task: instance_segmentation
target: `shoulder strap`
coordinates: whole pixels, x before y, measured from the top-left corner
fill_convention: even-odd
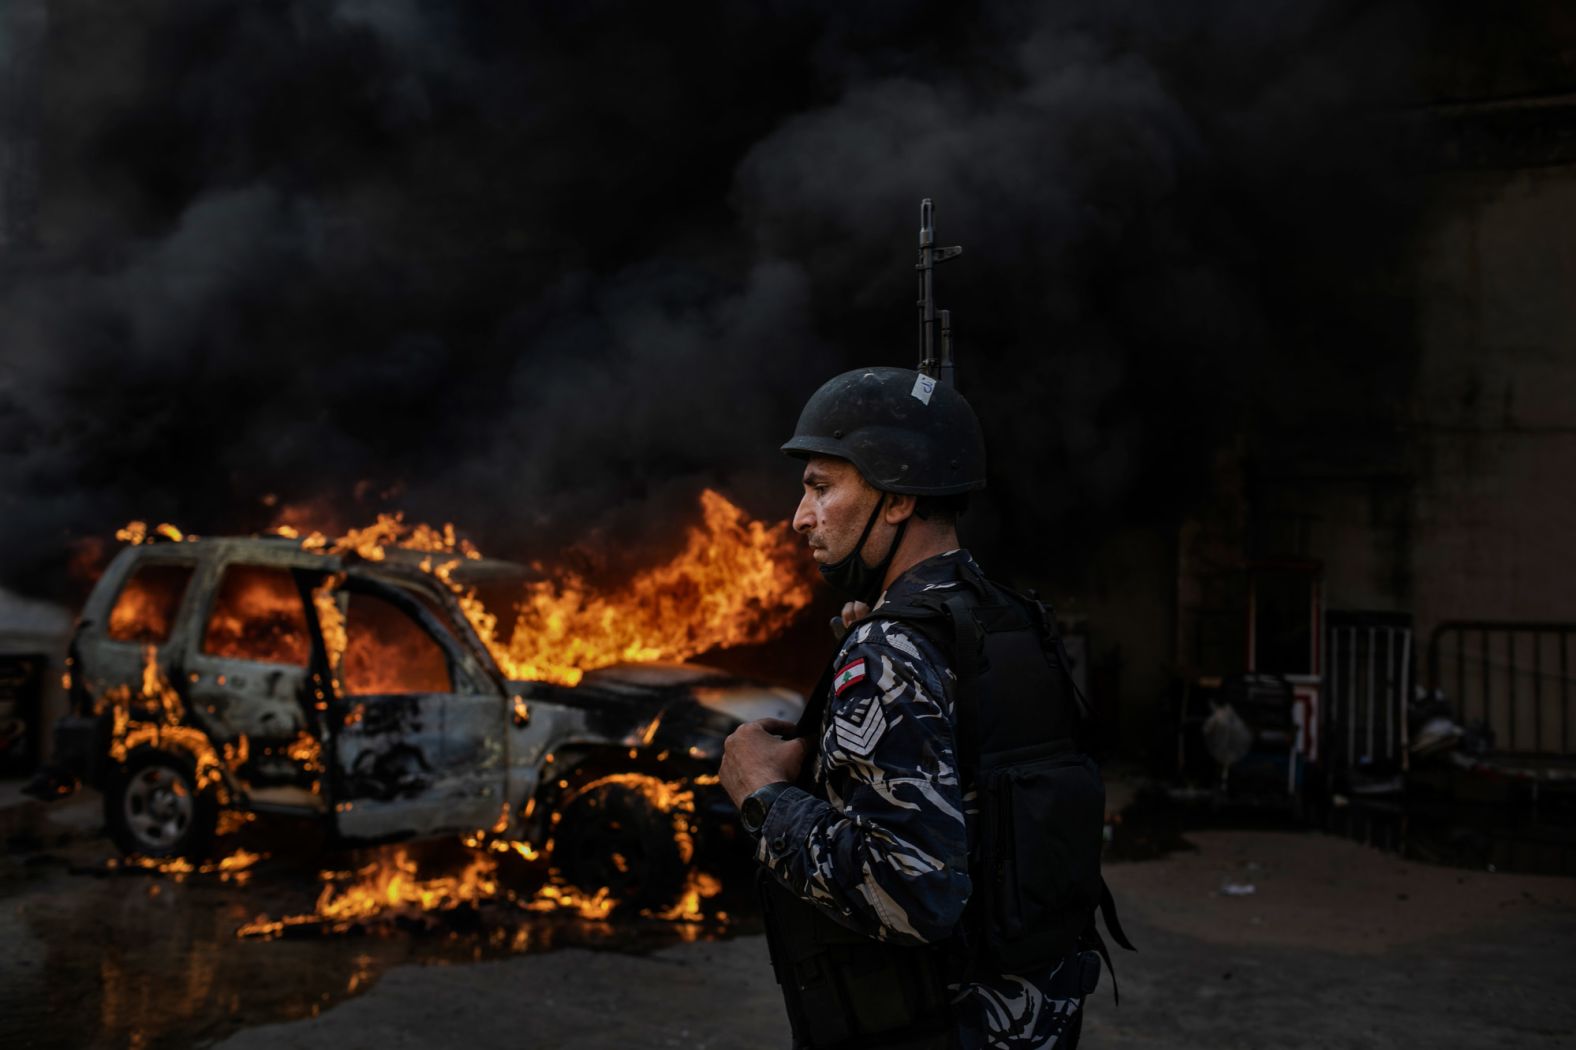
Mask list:
[[[1102,876],[1101,883],[1101,899],[1099,905],[1099,909],[1108,930],[1118,945],[1129,951],[1138,951],[1127,937],[1121,925],[1113,896],[1108,886]]]
[[[1119,987],[1114,966],[1107,946],[1097,927],[1092,922],[1085,936],[1087,942],[1093,944],[1093,950],[1098,953],[1111,977],[1113,992],[1114,1004],[1118,1006],[1120,1002]]]
[[[1014,594],[1020,600],[1030,604],[1035,611],[1046,646],[1052,648],[1065,673],[1078,707],[1080,719],[1086,727],[1093,724],[1093,709],[1072,675],[1070,658],[1060,631],[1056,624],[1054,612],[1048,604],[1033,597]]]
[[[978,674],[984,632],[973,611],[977,604],[966,592],[952,594],[942,603],[951,629],[954,671],[960,683],[971,680]]]
[[[1114,899],[1108,885],[1102,876],[1101,881],[1101,897],[1098,909],[1113,940],[1121,947],[1130,951],[1137,951],[1124,932],[1117,914]],[[1093,950],[1098,953],[1111,976],[1114,1003],[1119,1006],[1120,998],[1116,970],[1108,947],[1092,918],[1084,937],[1085,945],[1093,945]]]
[[[897,620],[916,628],[944,652],[952,652],[956,636],[955,620],[947,605],[933,594],[921,593],[906,602],[882,605],[867,616],[863,622],[881,619]],[[805,739],[809,744],[812,758],[819,743],[820,730],[837,667],[836,652],[827,663],[806,704],[796,728],[796,737]],[[808,760],[804,766],[806,778],[811,764]],[[972,622],[972,617],[963,617],[963,622]]]
[[[1062,668],[1072,692],[1081,724],[1087,727],[1093,724],[1093,708],[1071,674],[1071,661],[1051,607],[1036,598],[971,575],[963,576],[965,586],[939,596],[934,592],[917,594],[904,603],[883,605],[871,613],[871,617],[903,621],[921,632],[940,648],[954,657],[954,670],[960,683],[966,682],[980,671],[980,655],[985,632],[1023,629],[1025,615],[1040,637],[1043,645]]]
[[[827,662],[825,668],[807,702],[795,729],[795,738],[802,739],[807,743],[808,749],[797,784],[808,791],[812,789],[814,759],[820,746],[821,726],[827,703],[827,699],[836,672],[836,653]]]
[[[933,594],[921,594],[903,603],[885,604],[872,611],[861,623],[866,623],[876,620],[891,620],[900,622],[921,634],[944,654],[949,656],[953,654],[956,635],[953,620],[944,600]]]

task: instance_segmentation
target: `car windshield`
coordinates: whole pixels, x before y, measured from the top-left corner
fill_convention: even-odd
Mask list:
[[[475,581],[465,581],[467,588],[474,588],[474,594],[488,613],[497,618],[498,640],[507,644],[509,634],[518,616],[519,605],[525,595],[528,577],[523,575],[512,578],[497,576]]]
[[[494,644],[507,646],[518,615],[518,607],[530,583],[541,577],[527,567],[505,562],[486,561],[465,564],[456,568],[450,578],[479,602],[486,613],[495,618]],[[468,648],[479,640],[479,632],[467,632],[457,621],[460,611],[441,601],[424,587],[411,586],[408,581],[388,581],[398,583],[404,591],[426,608],[451,636]]]

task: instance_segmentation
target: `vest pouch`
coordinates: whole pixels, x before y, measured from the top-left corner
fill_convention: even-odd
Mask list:
[[[982,826],[980,869],[983,875],[983,954],[999,972],[1019,973],[1052,966],[1077,948],[1079,936],[1089,927],[1101,898],[1100,860],[1104,815],[1104,790],[1096,763],[1081,752],[1060,748],[1047,755],[1044,748],[985,757],[980,774]]]
[[[794,896],[764,870],[757,882],[775,973],[785,995],[797,1047],[830,1050],[861,1048],[892,1050],[946,1050],[950,1043],[951,1017],[942,956],[937,948],[900,946],[880,942],[842,926],[809,903]]]

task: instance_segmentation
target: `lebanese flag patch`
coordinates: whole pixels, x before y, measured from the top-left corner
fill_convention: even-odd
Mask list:
[[[865,679],[865,659],[858,659],[836,672],[833,683],[834,692],[839,698],[845,689]]]

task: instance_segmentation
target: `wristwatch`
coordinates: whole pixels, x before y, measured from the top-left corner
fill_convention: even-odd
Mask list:
[[[765,785],[748,795],[740,804],[740,820],[745,831],[755,838],[759,836],[770,809],[778,797],[791,786],[789,782],[780,781]]]

